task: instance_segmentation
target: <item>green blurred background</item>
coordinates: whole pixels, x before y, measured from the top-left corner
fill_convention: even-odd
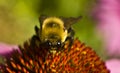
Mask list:
[[[38,17],[42,14],[50,15],[55,16],[72,17],[76,17],[82,15],[83,17],[80,22],[76,23],[73,27],[76,33],[76,37],[77,37],[83,42],[90,46],[104,59],[105,59],[104,49],[102,49],[102,42],[100,37],[98,37],[96,30],[96,22],[93,18],[92,12],[94,8],[96,5],[96,0],[0,0],[0,42],[3,42],[9,44],[14,44],[18,45],[19,44],[23,44],[23,42],[29,39],[34,33],[34,27],[35,25],[39,26],[40,25],[39,22]]]

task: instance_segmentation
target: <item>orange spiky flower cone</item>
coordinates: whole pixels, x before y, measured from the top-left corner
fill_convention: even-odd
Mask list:
[[[77,39],[74,39],[71,47],[69,46],[70,42],[66,42],[64,46],[59,49],[64,49],[60,51],[56,51],[55,53],[50,53],[49,51],[49,47],[45,46],[47,45],[40,44],[40,41],[38,37],[38,34],[36,34],[29,40],[31,41],[25,42],[23,47],[18,47],[20,48],[20,52],[19,52],[16,50],[15,49],[10,58],[6,58],[5,64],[2,65],[0,71],[3,73],[109,73],[109,71],[106,67],[105,64],[95,52],[89,47],[82,43]],[[38,32],[37,30],[36,32]]]
[[[50,55],[48,57],[46,60],[46,64],[47,64],[51,71],[51,72],[66,73],[109,73],[109,71],[106,67],[104,62],[101,60],[100,59],[95,52],[96,51],[93,51],[90,47],[84,46],[86,45],[82,43],[77,39],[75,39],[73,44],[70,50],[68,48],[67,44],[65,45],[65,49],[64,51],[60,53],[56,53],[54,56]]]

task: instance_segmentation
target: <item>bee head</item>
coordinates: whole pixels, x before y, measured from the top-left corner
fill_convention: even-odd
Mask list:
[[[78,21],[81,17],[77,18],[72,18],[72,17],[70,18],[56,17],[41,16],[39,16],[41,17],[39,18],[41,26],[39,27],[41,27],[39,37],[42,43],[44,43],[51,47],[61,47],[66,40],[69,35],[68,29],[69,30],[70,29],[72,24]]]

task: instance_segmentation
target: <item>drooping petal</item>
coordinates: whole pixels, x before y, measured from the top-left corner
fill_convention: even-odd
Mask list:
[[[16,45],[11,45],[3,43],[0,43],[0,56],[9,57],[11,54],[13,50],[18,50],[18,46]]]

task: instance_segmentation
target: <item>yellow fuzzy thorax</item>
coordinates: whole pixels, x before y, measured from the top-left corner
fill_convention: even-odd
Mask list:
[[[67,35],[67,30],[64,30],[64,23],[60,18],[54,17],[50,17],[46,19],[45,19],[43,23],[42,30],[42,34],[41,38],[42,40],[47,37],[48,37],[50,33],[58,35],[62,42],[64,42],[68,34]],[[56,27],[52,27],[52,28],[47,27],[47,24],[51,23],[52,22],[53,22],[57,24]]]

